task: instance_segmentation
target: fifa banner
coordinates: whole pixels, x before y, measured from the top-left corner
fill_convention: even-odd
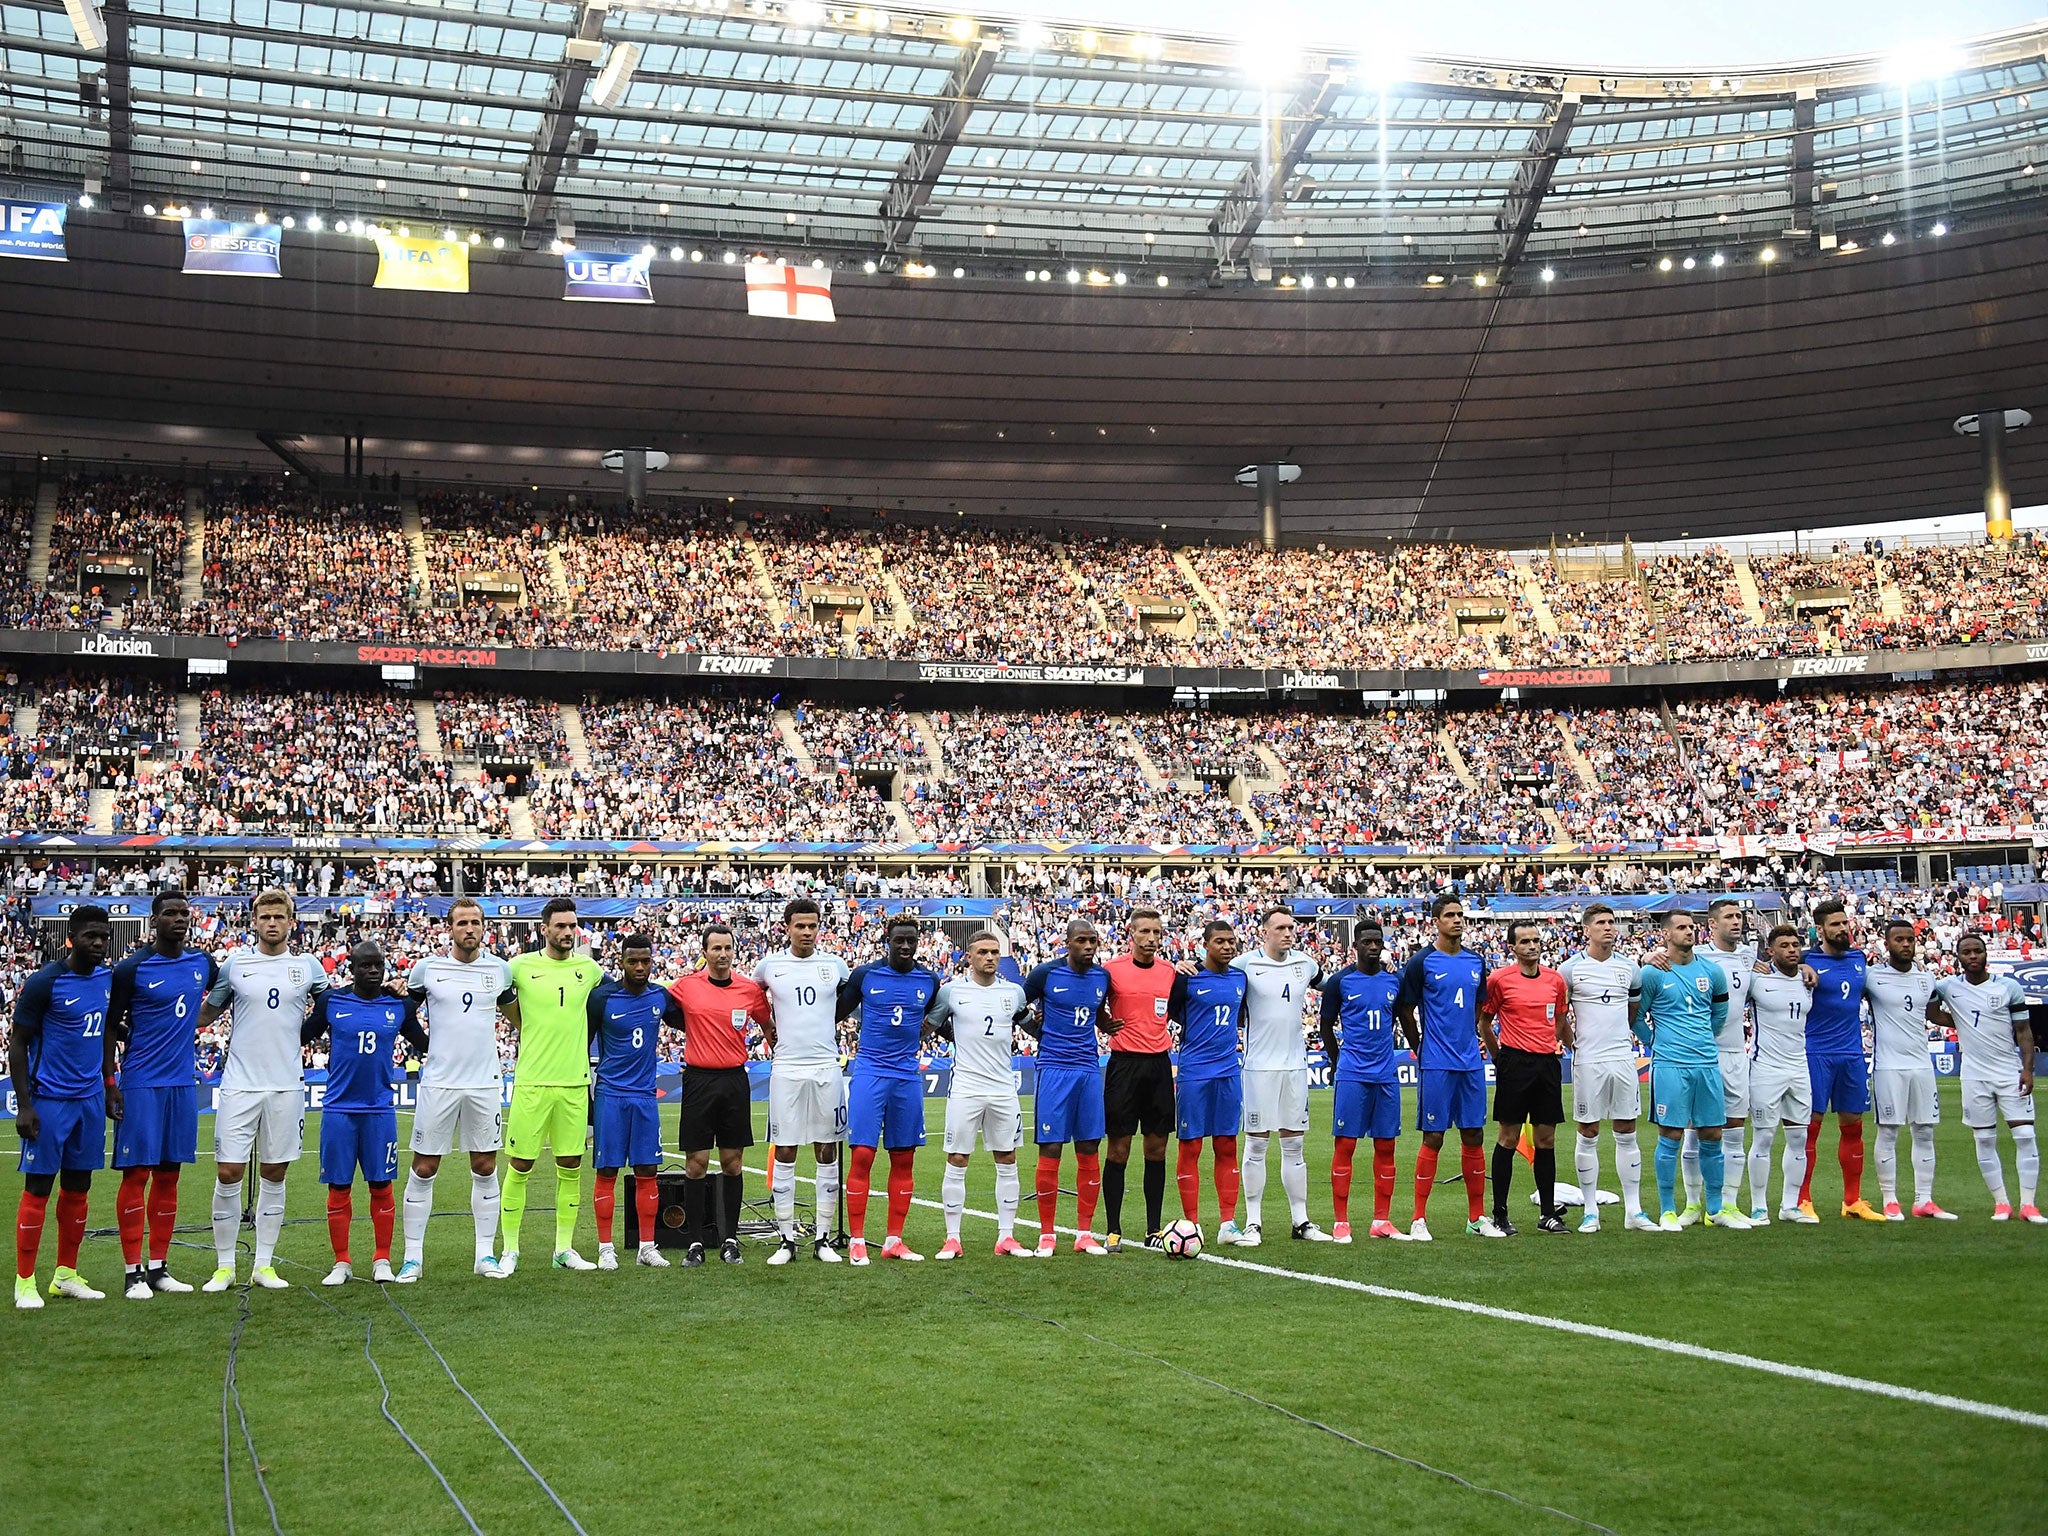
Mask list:
[[[380,260],[373,287],[377,288],[437,292],[465,293],[469,291],[468,247],[463,242],[379,234],[375,238]]]
[[[651,257],[646,254],[604,253],[569,251],[564,254],[564,301],[641,304],[653,304],[650,274]]]
[[[195,219],[184,219],[184,273],[263,278],[279,278],[282,232],[278,225]]]
[[[0,200],[0,256],[61,262],[67,260],[65,236],[66,204]]]

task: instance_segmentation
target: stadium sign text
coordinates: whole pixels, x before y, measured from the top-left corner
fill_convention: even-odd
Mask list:
[[[922,662],[918,666],[920,680],[951,682],[1024,682],[1125,685],[1144,685],[1145,669],[1141,667],[1061,665],[1023,665]]]
[[[1315,673],[1299,671],[1290,671],[1283,674],[1280,685],[1284,689],[1335,689],[1342,686],[1339,677],[1333,673]]]
[[[1791,676],[1831,676],[1860,674],[1867,670],[1870,660],[1868,655],[1798,658],[1793,661]]]
[[[2026,651],[2026,659],[2030,662],[2048,661],[2048,644],[2037,644],[2028,644]]]
[[[1605,685],[1612,681],[1612,671],[1606,668],[1564,669],[1497,671],[1481,671],[1478,675],[1482,685],[1492,687],[1536,687]]]
[[[775,659],[768,657],[736,657],[712,655],[699,657],[697,670],[702,673],[743,676],[766,676],[774,674]]]
[[[498,652],[493,649],[453,649],[384,645],[362,645],[357,648],[358,660],[367,663],[410,663],[427,665],[473,667],[495,667],[498,663]]]
[[[149,639],[95,633],[80,638],[75,654],[83,656],[137,657],[154,657],[158,655],[155,642]]]

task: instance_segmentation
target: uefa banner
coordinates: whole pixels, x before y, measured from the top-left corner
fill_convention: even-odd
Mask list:
[[[279,278],[282,234],[278,225],[199,219],[183,220],[184,273],[263,278]]]
[[[460,241],[378,234],[374,236],[380,259],[373,286],[380,289],[465,293],[469,291],[468,246]]]
[[[62,262],[68,260],[65,237],[66,204],[0,200],[0,256]]]
[[[634,254],[569,251],[564,254],[564,301],[645,304],[653,304],[650,274],[651,257],[645,253]]]

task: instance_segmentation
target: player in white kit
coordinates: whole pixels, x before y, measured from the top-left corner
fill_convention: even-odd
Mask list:
[[[1745,1164],[1743,1137],[1751,1100],[1749,1051],[1745,1033],[1747,991],[1757,964],[1757,946],[1742,941],[1743,911],[1734,899],[1723,897],[1709,903],[1707,922],[1708,941],[1697,952],[1721,966],[1729,986],[1729,1007],[1716,1041],[1725,1097],[1723,1208],[1739,1212],[1739,1195]],[[1680,1217],[1681,1225],[1696,1225],[1705,1215],[1696,1130],[1688,1128],[1681,1151],[1681,1170],[1688,1201]]]
[[[394,1279],[399,1283],[415,1283],[422,1274],[425,1236],[433,1208],[435,1181],[441,1161],[459,1143],[469,1158],[472,1179],[473,1271],[490,1278],[505,1278],[494,1251],[502,1204],[496,1162],[503,1135],[503,1066],[497,1049],[497,1019],[514,994],[508,963],[482,949],[485,925],[481,906],[472,898],[458,897],[449,910],[450,954],[419,959],[407,975],[406,994],[421,1005],[421,1020],[428,1032],[428,1052],[422,1064],[410,1148],[413,1155],[403,1200],[403,1259]]]
[[[275,1290],[288,1287],[272,1260],[284,1219],[288,1165],[300,1156],[304,1117],[304,1085],[301,1031],[312,999],[330,983],[318,960],[286,949],[295,921],[295,904],[288,892],[272,888],[256,896],[250,913],[257,944],[233,949],[219,965],[217,983],[207,994],[197,1024],[202,1034],[225,1013],[230,1015],[231,1032],[220,1082],[214,1141],[216,1176],[211,1218],[218,1267],[201,1289],[217,1293],[233,1286],[245,1167],[253,1159],[259,1167],[252,1283]]]
[[[1612,908],[1599,902],[1587,909],[1581,921],[1586,948],[1558,967],[1567,984],[1569,1009],[1560,1029],[1561,1042],[1572,1054],[1573,1119],[1577,1124],[1575,1167],[1584,1209],[1578,1232],[1591,1235],[1602,1230],[1598,1209],[1598,1136],[1601,1121],[1612,1123],[1616,1170],[1624,1203],[1626,1228],[1653,1232],[1657,1225],[1641,1208],[1642,1159],[1635,1128],[1641,1107],[1641,1089],[1631,1023],[1641,984],[1637,962],[1615,952],[1616,922]]]
[[[1292,946],[1298,924],[1290,908],[1276,905],[1262,915],[1259,931],[1262,946],[1230,962],[1247,976],[1243,1118],[1246,1145],[1242,1173],[1246,1220],[1237,1244],[1256,1247],[1261,1239],[1261,1214],[1269,1140],[1276,1131],[1281,1139],[1281,1176],[1290,1211],[1292,1237],[1323,1243],[1332,1239],[1308,1218],[1306,1165],[1303,1140],[1308,1124],[1308,1072],[1303,1009],[1324,978],[1315,959]]]
[[[951,1040],[953,1062],[944,1133],[945,1171],[941,1194],[947,1237],[935,1258],[948,1261],[962,1256],[960,1230],[966,1195],[966,1170],[978,1135],[995,1160],[998,1231],[995,1254],[1029,1259],[1035,1254],[1015,1239],[1013,1230],[1021,1193],[1015,1155],[1024,1138],[1014,1063],[1014,1032],[1031,1008],[1022,987],[999,975],[1000,943],[994,932],[974,933],[966,947],[969,971],[946,982],[935,996],[925,1018],[926,1029]]]
[[[1928,1051],[1927,1012],[1936,978],[1916,963],[1916,931],[1909,919],[1893,918],[1883,928],[1885,963],[1866,969],[1864,1000],[1871,1019],[1873,1046],[1872,1097],[1877,1122],[1876,1165],[1885,1219],[1896,1222],[1906,1219],[1898,1198],[1898,1144],[1901,1128],[1909,1128],[1916,1197],[1910,1211],[1917,1217],[1948,1220],[1957,1218],[1936,1204],[1933,1193],[1936,1164],[1935,1132],[1940,1116],[1936,1079]]]
[[[1974,932],[1959,939],[1955,951],[1963,973],[1937,982],[1928,1010],[1932,1020],[1955,1028],[1961,1063],[1962,1116],[1974,1139],[1980,1169],[1994,1201],[1993,1221],[2011,1220],[1997,1136],[1998,1119],[2004,1117],[2015,1145],[2021,1219],[2033,1224],[2048,1225],[2035,1200],[2040,1167],[2033,1095],[2035,1051],[2025,996],[2014,977],[1989,975],[1987,942]]]
[[[1812,1083],[1806,1050],[1806,1030],[1813,990],[1801,958],[1799,930],[1786,923],[1770,928],[1765,941],[1768,970],[1749,978],[1747,998],[1753,1033],[1749,1071],[1752,1141],[1748,1157],[1753,1226],[1768,1225],[1768,1184],[1773,1145],[1781,1124],[1787,1130],[1779,1220],[1799,1224],[1814,1224],[1818,1218],[1800,1208],[1799,1192],[1805,1180],[1808,1154],[1807,1128],[1811,1119]]]
[[[787,1264],[798,1253],[795,1214],[796,1159],[803,1144],[810,1144],[814,1153],[816,1226],[812,1252],[822,1262],[839,1263],[833,1234],[840,1186],[838,1150],[847,1128],[846,1083],[839,1052],[836,1007],[838,989],[851,973],[841,956],[817,949],[822,916],[817,902],[800,897],[786,904],[782,918],[788,947],[762,958],[754,977],[769,999],[771,1019],[764,1032],[771,1056],[767,1133],[771,1148],[771,1192],[781,1243],[768,1262],[773,1267]]]

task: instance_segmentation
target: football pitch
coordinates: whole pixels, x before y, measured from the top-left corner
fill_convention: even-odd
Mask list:
[[[1814,1196],[1823,1226],[1660,1236],[1622,1232],[1617,1211],[1595,1237],[1523,1234],[1503,1243],[1466,1238],[1460,1185],[1436,1189],[1433,1245],[1290,1242],[1276,1165],[1269,1176],[1265,1247],[1176,1264],[1153,1252],[1028,1263],[992,1257],[993,1220],[970,1213],[958,1264],[766,1267],[767,1245],[749,1244],[746,1265],[588,1274],[548,1269],[550,1180],[535,1179],[521,1273],[502,1284],[469,1274],[471,1231],[460,1157],[446,1165],[421,1285],[317,1287],[330,1259],[315,1157],[294,1164],[280,1267],[292,1290],[120,1300],[111,1173],[97,1176],[81,1272],[110,1298],[7,1315],[0,1351],[6,1526],[20,1532],[488,1533],[843,1530],[1048,1531],[1872,1532],[2048,1530],[2048,1316],[2040,1303],[2048,1230],[1992,1223],[1951,1080],[1944,1080],[1938,1197],[1964,1219],[1885,1226],[1841,1222],[1833,1127],[1823,1136]],[[195,1284],[208,1273],[210,1164],[187,1174],[175,1271]],[[931,1099],[909,1239],[922,1252],[938,1248],[941,1101]],[[1311,1212],[1328,1226],[1329,1095],[1312,1095]],[[1394,1211],[1405,1227],[1416,1135],[1402,1135]],[[993,1212],[992,1164],[976,1153],[969,1212]],[[357,1267],[368,1270],[367,1199],[357,1190]],[[1370,1161],[1361,1159],[1353,1219],[1370,1216]],[[1142,1191],[1133,1167],[1125,1227],[1143,1227]],[[1204,1159],[1203,1226],[1217,1219]],[[1531,1183],[1518,1162],[1517,1221]],[[595,1253],[587,1205],[578,1246]]]

